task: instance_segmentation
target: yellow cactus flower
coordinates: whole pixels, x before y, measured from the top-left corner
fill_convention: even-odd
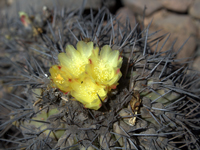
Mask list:
[[[100,108],[101,106],[101,102],[99,98],[99,97],[101,98],[102,102],[107,96],[107,91],[104,89],[105,88],[94,83],[91,79],[92,78],[87,77],[82,80],[78,82],[73,82],[72,86],[73,90],[71,91],[71,95],[77,99],[75,100],[77,100],[83,104],[85,108],[95,109],[96,110]],[[98,98],[98,94],[99,96]]]
[[[59,88],[63,93],[69,92],[77,100],[83,104],[85,108],[93,109],[98,110],[101,106],[101,100],[104,101],[107,96],[107,93],[112,89],[116,88],[118,80],[122,75],[120,69],[122,63],[122,59],[119,55],[119,51],[115,50],[112,51],[110,47],[107,45],[102,48],[99,56],[99,47],[93,48],[93,42],[84,43],[86,42],[80,40],[77,44],[77,50],[71,45],[66,46],[66,53],[61,53],[57,56],[60,63],[59,65],[55,65],[50,68],[51,79],[55,87]]]
[[[61,65],[66,67],[71,75],[75,78],[79,78],[81,75],[81,74],[85,72],[85,67],[89,62],[88,58],[89,58],[92,53],[93,47],[93,42],[90,42],[86,43],[82,41],[81,41],[77,43],[77,50],[71,45],[67,45],[66,49],[66,53],[60,53],[58,56],[58,60],[59,60]]]
[[[57,65],[59,66],[56,65],[52,66],[49,70],[49,71],[51,75],[51,77],[50,77],[56,87],[60,89],[62,92],[66,93],[72,90],[71,86],[70,82],[71,83],[73,79],[72,78],[72,77],[68,72],[66,67],[65,66]]]
[[[93,52],[90,58],[90,64],[88,64],[86,68],[86,72],[99,84],[109,86],[116,85],[119,79],[122,75],[120,71],[120,68],[122,63],[122,59],[119,55],[119,51],[118,50],[114,50],[112,51],[110,47],[107,45],[101,48],[100,55],[99,54],[99,49],[97,49],[93,50]]]

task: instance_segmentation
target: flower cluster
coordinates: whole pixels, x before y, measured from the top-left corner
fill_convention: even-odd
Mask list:
[[[107,94],[111,89],[115,89],[118,83],[118,81],[122,75],[120,69],[122,62],[122,57],[120,57],[118,50],[113,50],[107,45],[103,46],[100,51],[98,46],[94,48],[93,42],[89,42],[79,41],[76,46],[77,50],[71,45],[67,45],[66,49],[66,53],[61,53],[58,55],[59,65],[55,65],[50,68],[51,79],[55,87],[59,88],[62,92],[66,93],[70,92],[70,93],[75,99],[84,104],[84,107],[97,110],[102,106],[101,101],[104,101],[107,96]]]

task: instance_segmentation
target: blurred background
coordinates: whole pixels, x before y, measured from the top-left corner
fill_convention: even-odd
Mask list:
[[[192,66],[197,70],[200,71],[200,21],[200,0],[87,0],[85,7],[86,10],[92,9],[97,10],[103,6],[108,7],[112,14],[118,15],[118,17],[125,25],[127,16],[130,21],[132,27],[134,27],[136,22],[142,22],[143,18],[144,7],[145,9],[144,27],[147,27],[152,20],[149,33],[151,33],[157,30],[161,30],[156,36],[162,35],[169,32],[170,37],[165,45],[163,50],[169,49],[173,41],[177,40],[174,46],[174,50],[178,50],[185,41],[189,38],[188,42],[185,45],[182,50],[177,57],[179,58],[192,57],[193,62]],[[44,5],[50,8],[57,6],[57,9],[65,7],[71,10],[75,9],[79,9],[82,4],[83,0],[0,0],[0,10],[1,14],[0,17],[4,17],[6,15],[10,17],[18,17],[18,10],[23,11],[27,13],[32,14],[35,12],[41,12]],[[158,48],[162,46],[162,44],[167,37],[158,45]]]

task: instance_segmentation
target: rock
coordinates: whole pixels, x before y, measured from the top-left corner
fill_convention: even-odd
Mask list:
[[[178,54],[177,57],[178,59],[182,58],[191,57],[194,53],[196,46],[195,35],[196,37],[197,32],[197,28],[194,22],[190,16],[177,14],[173,14],[169,12],[165,11],[160,11],[150,17],[146,18],[145,21],[145,26],[147,26],[152,19],[153,17],[154,19],[150,28],[149,33],[155,32],[157,30],[163,29],[153,37],[152,35],[152,39],[158,37],[167,33],[171,33],[170,37],[165,45],[162,50],[163,51],[169,50],[171,47],[173,42],[177,39],[177,40],[173,48],[174,51],[177,51],[188,38],[191,37],[182,49]],[[167,37],[165,37],[158,45],[158,51],[161,47]],[[156,46],[156,44],[152,47],[152,51],[154,51]]]
[[[200,39],[200,20],[198,19],[193,19],[193,21],[196,26],[198,31],[197,32],[197,38]],[[200,44],[200,41],[198,39],[198,44]]]
[[[119,137],[118,143],[119,141],[120,146],[124,146],[125,142],[124,139],[125,141],[124,137],[120,136],[122,135],[127,136],[125,132],[121,129],[122,128],[126,131],[129,131],[131,128],[132,127],[128,125],[122,121],[119,122],[121,123],[115,122],[113,125],[113,131],[116,133],[118,133],[116,134],[115,134],[114,134],[117,140]],[[118,134],[119,134],[120,135],[116,135]],[[121,126],[121,128],[119,127]]]
[[[165,112],[165,115],[169,118],[173,120],[175,118],[175,114],[170,112]]]
[[[194,22],[190,16],[186,15],[178,14],[174,14],[164,10],[163,10],[156,12],[156,13],[149,17],[146,17],[144,21],[144,25],[147,26],[151,21],[153,17],[153,21],[151,27],[154,27],[158,29],[156,30],[163,29],[170,32],[171,33],[179,33],[187,35],[196,35],[197,31],[197,28]]]
[[[127,147],[127,149],[135,149],[134,145],[130,143],[129,145],[127,142],[127,141],[129,138],[129,137],[125,138],[127,137],[120,136],[122,135],[127,136],[127,131],[129,131],[133,128],[122,121],[119,122],[121,123],[115,122],[113,125],[113,131],[116,133],[118,133],[116,134],[115,134],[114,134],[116,139],[118,139],[118,141],[119,145],[123,147]],[[130,140],[131,139],[133,143],[136,143],[134,139],[130,137]],[[116,135],[118,134],[119,134],[120,135]]]
[[[140,109],[140,113],[142,118],[151,118],[152,117],[151,114],[150,114],[148,109],[144,107],[141,107]]]
[[[159,109],[164,109],[164,107],[162,103],[155,103],[153,104],[152,105],[152,109],[153,111],[151,112],[155,112],[153,113],[159,116],[163,114],[164,112],[165,111]]]
[[[142,105],[144,105],[149,108],[151,108],[151,100],[149,98],[145,97],[143,97],[142,100]]]
[[[121,24],[126,25],[126,18],[128,18],[130,22],[131,28],[132,29],[135,27],[136,23],[136,19],[134,13],[127,7],[123,7],[121,8],[116,12],[117,18],[118,20],[119,18],[120,23],[123,23]]]
[[[145,80],[140,80],[142,81],[137,81],[134,86],[134,90],[139,91],[144,88],[144,85],[147,85],[147,81]]]
[[[173,150],[173,147],[171,146],[172,144],[175,148],[175,144],[174,143],[170,143],[170,146],[167,145],[169,145],[168,142],[169,142],[168,138],[164,137],[158,137],[156,140],[156,141],[158,144],[158,145],[162,146],[159,148],[163,149],[167,149],[166,148],[169,150]]]
[[[153,20],[152,24],[150,25],[153,26],[155,22],[156,21],[162,19],[170,15],[170,13],[164,9],[161,10],[156,12],[149,16],[146,16],[144,20],[144,25],[147,27],[152,20]]]
[[[106,150],[108,150],[110,147],[107,146],[111,145],[109,146],[114,145],[115,141],[112,137],[112,136],[109,132],[107,133],[106,134],[106,135],[101,134],[99,137],[99,142],[102,148]],[[107,143],[109,140],[110,144],[108,145]]]
[[[119,137],[118,143],[119,141],[120,146],[124,146],[123,139],[124,138],[119,135],[116,135],[119,134],[125,135],[124,134],[124,133],[120,128],[117,122],[116,121],[113,125],[113,131],[116,133],[118,133],[114,135],[116,138],[117,140]],[[121,137],[121,138],[120,139],[120,137]]]
[[[79,148],[73,150],[86,150],[84,149],[90,150],[94,150],[96,149],[91,146],[87,147],[82,146],[78,149]]]
[[[82,122],[88,119],[86,115],[84,113],[80,113],[77,117],[77,119],[81,121]]]
[[[128,110],[122,109],[119,113],[120,116],[122,117],[129,116],[131,114],[127,112],[129,111]]]
[[[155,90],[159,89],[160,84],[155,82],[159,82],[159,79],[156,77],[153,78],[148,80],[147,85],[148,86]],[[154,68],[155,64],[153,64],[153,63],[149,65],[151,67],[149,68]],[[160,67],[160,69],[158,66],[157,70],[162,70],[163,68],[164,67]]]
[[[160,1],[156,0],[147,0],[149,1],[145,0],[122,0],[122,3],[126,6],[130,8],[133,12],[139,14],[139,15],[143,15],[144,7],[146,6],[147,9],[145,11],[145,16],[149,16],[150,15],[154,12],[162,8],[162,3]]]
[[[143,119],[139,120],[138,120],[136,124],[136,129],[145,128],[147,128],[148,124],[148,122]]]
[[[178,53],[176,58],[178,59],[187,58],[193,56],[193,55],[195,51],[196,45],[196,41],[194,36],[189,37],[189,35],[184,35],[180,33],[181,34],[177,33],[175,33],[171,35],[162,51],[165,51],[169,49],[174,41],[175,40],[177,39],[176,43],[173,49],[174,51],[178,51],[178,49],[182,46],[185,41],[189,38],[189,40],[186,43],[183,47],[181,51]],[[166,38],[165,39],[159,44],[158,48],[160,48],[162,44],[161,43],[163,43]],[[167,33],[166,31],[165,33]]]
[[[152,144],[153,139],[156,139],[158,137],[148,136],[141,136],[143,137],[139,137],[139,142],[140,140],[141,145],[145,147],[146,148],[144,149],[155,150],[155,147],[153,145],[155,144]],[[151,134],[156,134],[156,132],[154,128],[149,128],[145,131],[140,133],[143,134],[148,134],[146,135]]]
[[[155,26],[161,28],[159,29],[163,29],[171,32],[172,33],[179,33],[187,35],[196,35],[197,29],[195,25],[190,17],[186,15],[180,15],[175,14],[171,15],[166,16],[168,17],[163,18],[160,20],[154,20],[156,21],[152,24]]]
[[[119,114],[123,119],[124,122],[128,125],[133,126],[133,124],[131,120],[134,118],[132,117],[131,116],[131,111],[132,111],[130,107],[130,105],[128,105],[128,109],[126,109],[126,108],[121,110],[119,113]],[[137,118],[136,121],[137,123]]]
[[[168,9],[173,11],[182,13],[186,13],[190,5],[192,4],[193,0],[162,0],[162,3],[164,7]]]
[[[59,147],[62,148],[66,147],[71,146],[75,143],[74,139],[74,135],[69,136],[71,135],[67,132],[69,131],[65,131],[65,132],[62,137],[60,137],[55,147],[55,148]]]
[[[200,62],[200,56],[199,56],[194,60],[193,64],[193,68],[198,71],[200,71],[200,64],[199,66]]]
[[[200,19],[200,8],[199,10],[200,6],[200,0],[195,0],[193,4],[191,6],[189,10],[189,14],[193,17]]]

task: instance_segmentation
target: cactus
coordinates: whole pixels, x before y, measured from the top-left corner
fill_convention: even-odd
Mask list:
[[[1,72],[5,75],[2,79],[17,88],[13,90],[13,94],[7,98],[2,99],[1,105],[10,111],[4,119],[3,115],[0,127],[2,133],[0,140],[4,142],[4,148],[12,147],[12,149],[82,149],[134,149],[138,150],[149,149],[199,149],[199,113],[200,99],[198,87],[199,77],[192,74],[188,66],[189,62],[182,64],[176,58],[177,53],[173,52],[173,42],[171,48],[164,52],[156,49],[152,50],[148,43],[156,45],[165,35],[154,39],[150,38],[157,32],[149,33],[149,26],[140,32],[138,23],[132,30],[128,22],[125,26],[105,8],[101,8],[95,15],[91,9],[90,14],[85,16],[82,12],[83,8],[79,11],[57,12],[50,11],[49,15],[37,24],[34,19],[31,22],[33,28],[27,32],[22,32],[27,30],[24,25],[10,24],[13,30],[9,30],[2,34],[4,41],[5,54],[10,58],[6,60],[10,68],[10,72]],[[87,43],[91,41],[94,45],[100,49],[107,45],[113,50],[117,50],[123,58],[123,62],[121,68],[122,76],[116,89],[110,90],[107,94],[107,99],[102,102],[101,108],[89,109],[84,107],[73,94],[68,93],[51,82],[51,76],[49,70],[52,65],[59,65],[58,54],[63,53],[65,48],[70,45],[75,46],[78,42],[83,40]],[[16,127],[21,135],[6,136],[12,127]],[[17,51],[16,55],[12,52]]]

